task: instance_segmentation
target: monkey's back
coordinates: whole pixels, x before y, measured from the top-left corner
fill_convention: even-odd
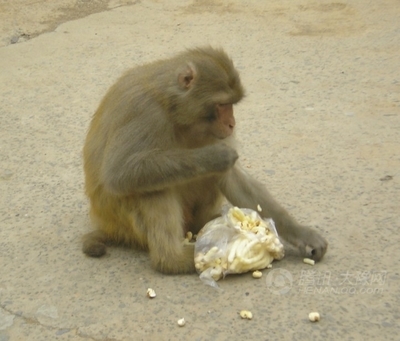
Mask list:
[[[140,226],[140,194],[117,195],[108,191],[102,173],[105,163],[110,163],[114,154],[122,152],[119,144],[117,150],[113,150],[112,142],[116,139],[123,141],[123,137],[129,137],[130,143],[128,152],[132,154],[155,149],[163,150],[184,147],[176,144],[173,118],[176,113],[173,109],[181,96],[185,97],[187,90],[180,87],[177,81],[178,72],[192,60],[194,64],[201,63],[209,75],[210,82],[202,70],[196,70],[198,77],[207,85],[216,83],[219,92],[223,87],[219,87],[220,81],[229,72],[234,78],[238,75],[231,70],[233,66],[229,58],[223,52],[205,48],[186,51],[173,58],[132,68],[120,77],[104,96],[91,121],[83,151],[86,193],[90,201],[92,219],[97,228],[103,231],[114,240],[147,248],[147,238]],[[212,203],[206,208],[214,215],[214,207],[219,205],[221,197],[215,186],[216,180],[204,180],[187,183],[183,188],[177,188],[185,213],[185,220],[191,220],[194,211],[202,211],[202,202]],[[195,118],[194,110],[200,110],[195,100],[192,108],[188,106],[183,110],[185,115],[189,112]],[[197,95],[200,102],[203,95],[207,97],[207,89],[200,88]],[[242,96],[242,91],[239,86],[238,97]],[[215,65],[219,66],[215,73]],[[206,219],[206,214],[200,222]]]

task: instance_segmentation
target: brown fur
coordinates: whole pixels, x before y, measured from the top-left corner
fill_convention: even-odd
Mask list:
[[[317,260],[323,257],[327,247],[327,242],[314,231],[300,225],[290,217],[284,209],[276,203],[263,186],[242,171],[235,163],[238,157],[234,147],[233,128],[235,123],[232,108],[243,96],[244,92],[237,72],[228,56],[221,49],[204,48],[187,51],[167,60],[160,61],[131,69],[114,84],[103,99],[92,120],[84,148],[84,165],[87,194],[91,204],[91,217],[96,230],[85,236],[83,250],[89,256],[98,257],[106,253],[106,243],[124,244],[150,251],[152,267],[166,273],[182,273],[194,271],[193,247],[183,245],[182,241],[186,230],[196,233],[206,222],[218,215],[224,197],[236,206],[254,208],[259,204],[263,207],[263,216],[275,218],[280,235],[304,252],[307,245],[313,249],[312,257]]]

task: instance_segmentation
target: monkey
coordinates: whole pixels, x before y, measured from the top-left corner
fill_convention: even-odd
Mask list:
[[[235,146],[235,120],[233,108],[245,95],[238,72],[229,56],[222,48],[201,47],[186,50],[172,57],[131,68],[121,76],[105,95],[92,118],[83,149],[85,189],[90,202],[90,215],[94,230],[83,237],[83,252],[90,257],[100,257],[106,254],[107,246],[121,244],[148,251],[152,268],[166,274],[194,273],[194,246],[183,242],[186,232],[191,231],[194,235],[208,222],[219,215],[224,200],[235,206],[256,210],[258,205],[262,207],[261,216],[274,219],[280,237],[297,248],[301,254],[317,261],[321,260],[327,249],[327,242],[318,232],[300,224],[273,198],[264,185],[244,171],[237,161],[239,156]]]

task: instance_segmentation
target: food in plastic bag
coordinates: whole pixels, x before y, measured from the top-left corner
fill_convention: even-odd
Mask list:
[[[274,259],[281,260],[284,255],[284,248],[277,235],[274,223],[272,219],[264,220],[259,216],[257,212],[249,209],[240,209],[232,206],[226,214],[211,221],[204,226],[197,235],[197,239],[195,245],[195,266],[202,280],[206,283],[212,286],[217,286],[215,282],[229,274],[237,274],[255,270],[263,269],[269,266]]]

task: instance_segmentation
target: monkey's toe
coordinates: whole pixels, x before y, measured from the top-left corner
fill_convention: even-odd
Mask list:
[[[98,242],[92,242],[90,243],[84,243],[83,248],[83,252],[88,256],[93,257],[97,257],[95,258],[101,257],[105,255],[107,249],[105,244]]]

